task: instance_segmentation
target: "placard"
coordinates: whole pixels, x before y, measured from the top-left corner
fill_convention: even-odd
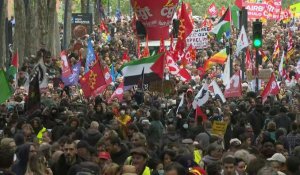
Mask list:
[[[79,38],[84,36],[84,35],[92,33],[92,14],[90,13],[73,13],[72,16],[72,38]]]
[[[209,29],[208,27],[204,27],[199,29],[194,29],[190,35],[186,38],[187,46],[193,45],[191,46],[196,49],[204,49],[208,47],[209,46],[208,35]]]
[[[272,71],[269,69],[263,69],[259,71],[259,76],[258,74],[259,79],[264,80],[262,81],[268,82],[270,77],[271,77]],[[252,72],[253,71],[249,69],[249,70],[246,71],[246,74],[247,80],[254,80],[255,78],[255,76],[253,76]]]
[[[214,121],[212,127],[212,129],[211,133],[219,136],[224,137],[224,135],[226,131],[227,127],[227,123],[222,121]]]

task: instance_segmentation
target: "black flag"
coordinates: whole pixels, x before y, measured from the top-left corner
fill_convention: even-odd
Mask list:
[[[40,105],[40,100],[41,98],[39,84],[39,72],[37,71],[30,82],[29,87],[29,91],[26,103],[26,109],[27,113],[31,113],[37,109],[39,109]]]

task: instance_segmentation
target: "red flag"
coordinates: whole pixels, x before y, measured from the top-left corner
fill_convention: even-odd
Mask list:
[[[159,53],[161,53],[166,51],[164,41],[165,40],[161,38],[160,41],[160,45],[158,54]]]
[[[128,54],[128,51],[124,51],[126,52],[123,52],[122,59],[123,63],[124,61],[129,62],[130,60],[130,58]]]
[[[183,68],[177,73],[179,74],[182,81],[187,82],[191,80],[191,76],[189,72],[184,68]]]
[[[167,52],[166,55],[166,66],[168,67],[169,71],[169,73],[173,75],[177,75],[179,71],[179,68],[177,64],[172,57],[172,54],[169,52]]]
[[[148,45],[148,36],[146,36],[146,44],[144,48],[142,53],[142,57],[149,57],[150,55],[150,51]]]
[[[183,51],[186,46],[186,38],[189,36],[193,29],[193,25],[191,21],[187,12],[185,3],[182,3],[180,17],[180,24],[179,29],[177,42],[175,47],[179,52],[183,52]]]
[[[199,116],[202,117],[202,121],[207,121],[208,119],[207,115],[203,112],[200,106],[197,106],[195,114],[195,121],[197,121],[197,119]]]
[[[137,57],[140,58],[141,58],[140,45],[140,40],[141,39],[137,38]]]
[[[162,54],[150,68],[153,72],[157,74],[162,80],[164,76],[164,60],[165,54]]]
[[[19,66],[19,61],[18,52],[17,50],[13,55],[12,58],[11,65],[15,67],[17,70]]]
[[[276,95],[278,94],[280,90],[275,78],[274,73],[272,73],[267,85],[266,86],[264,90],[261,95],[262,97],[262,102],[264,103],[267,99],[267,98],[270,94],[272,95]]]
[[[280,48],[279,39],[280,41],[280,36],[277,36],[276,42],[274,47],[273,56],[273,60],[279,56]]]
[[[243,7],[243,1],[245,0],[235,0],[235,5],[240,9],[244,8]]]
[[[216,17],[218,15],[218,11],[216,6],[215,3],[213,3],[209,6],[208,10],[208,14],[212,17]]]
[[[102,20],[100,24],[100,28],[99,26],[100,30],[101,31],[103,32],[104,31],[106,33],[108,33],[108,28],[103,20]]]
[[[112,83],[112,78],[110,74],[110,69],[106,66],[103,71],[104,76],[106,84],[108,85],[108,84]]]
[[[69,64],[68,59],[67,61],[67,56],[65,51],[62,51],[60,55],[61,57],[62,65],[61,70],[62,68],[62,77],[67,77],[71,76],[72,72],[70,67]]]
[[[226,11],[226,10],[225,6],[222,6],[221,10],[219,12],[219,16],[222,17]],[[228,21],[227,19],[226,21]],[[230,20],[229,19],[229,21],[230,21]]]
[[[246,62],[245,60],[246,69],[252,69],[253,64],[252,66],[252,64],[250,52],[249,48],[247,48],[246,53]]]
[[[116,97],[120,103],[123,99],[124,91],[124,82],[123,82],[121,83],[120,83],[118,87],[114,92],[111,97],[108,101],[108,103],[109,103],[113,102],[111,101],[114,100]]]
[[[227,84],[225,89],[224,94],[225,98],[234,97],[240,97],[242,94],[241,82],[240,73],[238,70],[231,78],[230,81],[231,82]]]
[[[199,71],[199,75],[202,79],[204,77],[205,73],[205,69],[203,67],[199,67],[197,68]]]
[[[84,93],[85,97],[90,97],[94,91],[98,89],[100,87],[106,84],[105,77],[104,79],[103,73],[100,67],[100,64],[96,63],[80,80],[81,87]]]

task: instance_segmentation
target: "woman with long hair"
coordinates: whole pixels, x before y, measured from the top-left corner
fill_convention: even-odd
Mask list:
[[[41,154],[37,154],[37,155],[32,156],[29,160],[27,167],[27,171],[26,171],[25,175],[53,175],[53,174],[50,168],[48,168],[48,164],[45,157]]]

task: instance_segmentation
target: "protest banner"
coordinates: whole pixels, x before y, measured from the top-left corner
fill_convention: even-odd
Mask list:
[[[208,47],[209,46],[208,35],[209,29],[208,27],[204,27],[199,29],[194,29],[192,33],[186,38],[187,46],[193,45],[191,46],[196,49],[203,49]]]
[[[268,16],[268,11],[266,9],[266,4],[258,3],[246,3],[245,7],[248,11],[248,20],[253,20],[263,18],[261,17],[267,18]]]
[[[211,133],[217,135],[221,137],[224,137],[224,135],[226,131],[227,127],[227,123],[222,121],[214,121],[213,124]]]
[[[263,69],[261,71],[260,69],[258,76],[260,77],[258,78],[264,81],[267,82],[271,76],[272,72],[270,69]],[[246,71],[246,74],[247,80],[251,81],[249,80],[254,80],[255,78],[255,77],[252,73],[252,69],[251,71],[250,69]]]

